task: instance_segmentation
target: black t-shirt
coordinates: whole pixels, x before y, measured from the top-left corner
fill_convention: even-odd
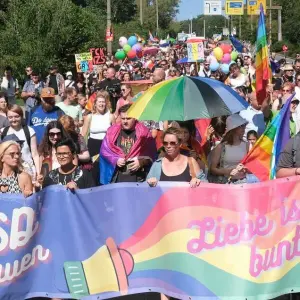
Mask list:
[[[43,184],[43,188],[44,188],[51,185],[65,185],[72,181],[74,181],[77,185],[79,189],[91,188],[96,186],[93,178],[91,173],[87,170],[83,170],[79,167],[77,167],[72,173],[68,174],[63,174],[59,172],[59,169],[52,170],[45,178]]]
[[[116,182],[134,182],[143,181],[145,176],[143,170],[140,170],[136,172],[130,172],[130,170],[128,170],[128,165],[132,162],[128,161],[125,166],[121,168],[117,168],[116,178]],[[121,148],[122,149],[124,154],[127,155],[136,141],[136,134],[135,130],[131,131],[125,130],[121,130],[121,131],[118,138],[116,142],[117,146]]]
[[[56,75],[50,75],[49,86],[50,87],[54,89],[56,95],[58,95],[58,87],[57,82]]]

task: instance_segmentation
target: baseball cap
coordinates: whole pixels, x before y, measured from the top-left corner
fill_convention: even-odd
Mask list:
[[[55,96],[55,92],[53,88],[43,88],[41,91],[41,98],[54,98]]]
[[[49,68],[50,70],[54,70],[59,68],[55,65],[51,65]]]
[[[22,146],[24,142],[24,141],[19,139],[15,134],[9,134],[11,135],[6,135],[1,141],[1,143],[8,141],[12,141],[16,142]]]
[[[66,76],[73,76],[72,72],[70,71],[69,70],[66,74]]]

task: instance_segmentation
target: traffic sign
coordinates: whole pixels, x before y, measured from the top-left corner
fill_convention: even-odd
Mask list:
[[[204,15],[222,15],[222,1],[220,0],[205,0],[204,3]]]
[[[259,15],[260,13],[260,4],[262,4],[264,8],[264,12],[266,15],[266,0],[249,0],[247,6],[247,14],[250,15]]]
[[[227,0],[225,5],[225,9],[226,15],[243,15],[244,13],[244,1],[242,0]]]

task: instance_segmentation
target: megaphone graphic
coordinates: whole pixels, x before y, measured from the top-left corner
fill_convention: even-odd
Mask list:
[[[89,258],[81,262],[80,261],[74,262],[64,262],[64,269],[68,285],[69,291],[75,298],[107,292],[119,292],[123,295],[127,294],[128,288],[128,277],[134,269],[134,261],[132,255],[127,251],[123,249],[119,249],[112,238],[108,238],[105,245],[100,248]]]

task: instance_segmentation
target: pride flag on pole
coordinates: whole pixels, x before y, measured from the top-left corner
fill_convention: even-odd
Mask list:
[[[290,105],[294,95],[292,95],[278,114],[273,120],[248,154],[242,162],[248,170],[249,170],[261,180],[259,181],[264,181],[276,178],[276,169],[280,153],[284,148],[290,138]]]
[[[260,8],[260,13],[257,33],[256,48],[256,89],[257,99],[260,104],[266,99],[267,94],[266,89],[268,84],[272,77],[272,73],[269,64],[269,57],[267,39],[264,14],[263,6],[261,3]]]

